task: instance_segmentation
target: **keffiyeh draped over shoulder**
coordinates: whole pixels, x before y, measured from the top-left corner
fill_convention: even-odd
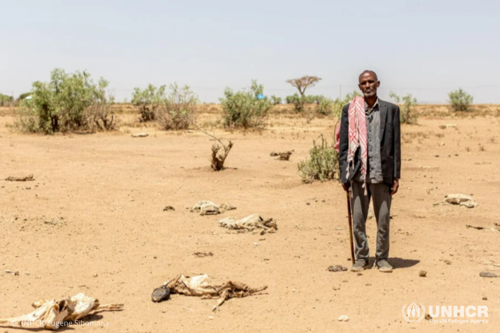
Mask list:
[[[365,109],[365,103],[364,98],[360,96],[356,96],[350,103],[348,111],[349,126],[348,129],[348,148],[346,177],[349,178],[349,171],[350,167],[354,167],[354,160],[357,149],[360,148],[361,169],[360,170],[361,174],[364,178],[366,184],[367,162],[368,151],[367,146],[367,127]]]

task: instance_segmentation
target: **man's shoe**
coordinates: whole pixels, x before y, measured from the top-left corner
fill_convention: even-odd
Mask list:
[[[363,271],[368,264],[368,263],[366,260],[362,259],[358,259],[355,264],[351,266],[350,270],[353,272],[359,272]]]
[[[376,265],[381,273],[382,272],[388,273],[392,272],[393,268],[387,261],[388,260],[383,259],[376,262]]]

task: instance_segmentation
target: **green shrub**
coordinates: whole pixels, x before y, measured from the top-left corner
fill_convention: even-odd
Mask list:
[[[317,112],[323,115],[329,115],[333,113],[334,111],[335,104],[333,100],[332,99],[324,98],[323,99],[319,99],[319,103],[318,105]]]
[[[461,89],[458,89],[460,90],[450,92],[448,96],[449,96],[449,102],[451,105],[453,110],[456,111],[471,111],[471,105],[473,102],[473,97]]]
[[[140,114],[140,122],[156,121],[160,124],[161,128],[167,130],[174,130],[187,129],[192,122],[194,115],[194,110],[198,102],[197,96],[190,90],[189,86],[180,87],[175,83],[168,87],[164,84],[158,88],[150,84],[143,90],[135,87],[131,102],[137,107]]]
[[[391,91],[389,95],[392,98],[399,104],[402,102],[405,104],[400,112],[400,122],[407,124],[416,124],[418,119],[418,115],[416,113],[415,107],[417,104],[417,99],[413,97],[409,94],[403,97],[400,97]]]
[[[157,120],[157,115],[160,107],[165,104],[166,92],[166,86],[164,85],[158,88],[149,83],[148,87],[143,90],[139,88],[135,87],[133,93],[131,103],[137,107],[140,114],[140,121],[144,122]]]
[[[13,97],[8,95],[0,94],[0,106],[6,106],[11,105],[11,104],[13,101]]]
[[[334,147],[328,144],[327,140],[321,135],[321,143],[317,145],[315,140],[313,140],[313,147],[309,150],[310,158],[304,161],[299,162],[298,169],[299,174],[303,181],[307,183],[311,183],[315,180],[320,180],[321,182],[335,178],[335,174],[338,173],[338,154]]]
[[[289,104],[293,104],[295,108],[295,110],[299,112],[303,111],[303,109],[305,102],[303,102],[302,97],[296,93],[293,95],[287,96],[286,99],[286,103]]]
[[[272,107],[271,102],[266,99],[257,99],[258,94],[263,94],[263,85],[258,85],[254,79],[249,91],[239,91],[235,93],[232,89],[228,88],[224,91],[225,97],[220,99],[221,104],[223,111],[223,122],[225,127],[231,128],[242,127],[246,129],[249,128],[263,127],[265,118],[269,109]]]
[[[48,133],[63,132],[75,130],[93,130],[95,117],[101,119],[105,117],[107,129],[114,129],[114,123],[113,115],[109,110],[109,105],[113,99],[106,94],[108,82],[101,78],[96,85],[87,72],[77,72],[73,74],[67,74],[63,69],[55,69],[51,74],[51,82],[34,82],[32,86],[32,99],[22,101],[18,111],[19,119],[16,124],[22,129],[27,131]],[[100,112],[107,107],[109,112]],[[99,115],[95,114],[99,109]]]
[[[270,97],[270,103],[273,105],[278,105],[282,103],[282,99],[281,97],[277,97],[273,95],[273,96]]]
[[[198,102],[198,99],[194,92],[190,90],[189,86],[185,86],[181,88],[175,83],[170,86],[170,90],[163,104],[158,110],[157,115],[158,121],[164,130],[174,130],[187,129],[193,121],[195,108]]]

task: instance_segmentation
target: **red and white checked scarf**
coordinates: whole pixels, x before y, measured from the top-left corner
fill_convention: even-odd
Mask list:
[[[358,147],[360,148],[361,168],[360,172],[364,178],[364,182],[366,185],[367,163],[368,150],[367,147],[367,127],[365,109],[365,102],[364,98],[360,96],[356,96],[350,103],[348,113],[349,120],[348,137],[347,174],[346,178],[349,178],[349,170],[350,166],[353,166],[355,154]]]

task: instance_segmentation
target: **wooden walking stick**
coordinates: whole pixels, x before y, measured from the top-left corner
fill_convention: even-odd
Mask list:
[[[351,212],[351,206],[349,194],[349,191],[346,191],[347,202],[348,212],[349,233],[350,237],[350,241],[351,259],[353,264],[355,264],[354,248],[353,239],[352,219]]]

